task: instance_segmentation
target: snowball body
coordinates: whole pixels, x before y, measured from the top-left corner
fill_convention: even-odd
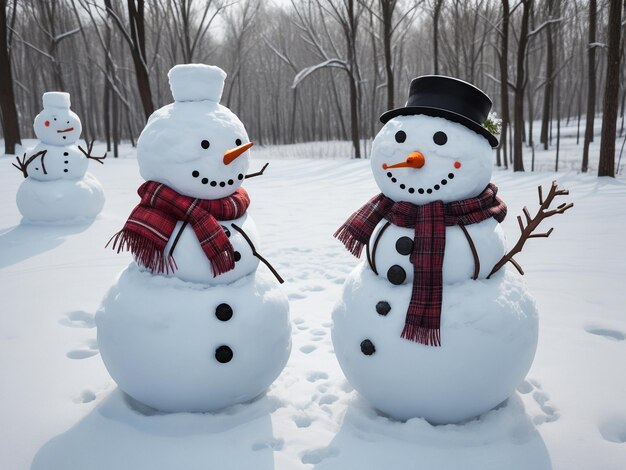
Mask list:
[[[19,211],[27,222],[77,222],[94,218],[98,215],[104,206],[105,198],[103,188],[94,176],[87,172],[81,179],[59,179],[51,181],[40,181],[29,177],[23,181],[17,191],[16,200]]]
[[[100,353],[109,372],[120,388],[140,402],[165,412],[186,412],[215,411],[230,405],[247,401],[261,394],[278,376],[287,362],[291,346],[288,300],[272,276],[265,273],[254,273],[228,285],[208,287],[142,271],[133,263],[122,272],[105,297],[96,317]],[[228,358],[219,354],[228,347],[233,355],[227,362],[219,362]],[[231,316],[224,315],[224,304],[230,308]]]
[[[351,273],[344,286],[342,298],[333,311],[332,337],[335,354],[349,383],[376,408],[394,418],[404,420],[421,416],[433,424],[456,423],[474,417],[495,407],[510,396],[523,380],[531,365],[537,345],[538,322],[536,306],[521,277],[509,270],[498,273],[488,280],[468,280],[454,284],[444,284],[441,320],[441,347],[431,347],[401,338],[412,287],[408,285],[394,286],[385,279],[375,275],[363,262]],[[376,349],[372,355],[364,355],[360,345],[368,339]],[[384,315],[378,313],[376,307],[379,302],[387,302],[391,309]]]

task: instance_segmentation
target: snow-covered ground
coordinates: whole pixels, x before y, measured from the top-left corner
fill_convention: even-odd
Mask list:
[[[380,468],[495,469],[624,469],[626,465],[626,260],[623,250],[626,227],[626,181],[568,172],[515,174],[496,169],[494,179],[510,211],[503,225],[511,243],[519,233],[515,217],[526,204],[532,211],[537,205],[536,187],[556,179],[572,193],[562,201],[574,201],[575,208],[543,223],[556,228],[549,239],[532,239],[518,259],[527,271],[526,280],[539,305],[540,335],[538,352],[528,376],[515,395],[497,409],[463,425],[433,426],[419,419],[398,423],[376,413],[346,382],[334,356],[330,336],[330,313],[346,277],[358,262],[331,235],[341,223],[377,191],[367,161],[348,160],[349,143],[333,145],[312,144],[254,149],[251,171],[270,160],[265,176],[245,182],[252,199],[250,210],[258,225],[264,254],[285,278],[293,325],[293,351],[286,368],[265,396],[216,414],[161,414],[145,408],[122,394],[107,374],[97,351],[94,311],[119,272],[130,262],[131,256],[103,248],[107,241],[118,230],[137,201],[136,189],[142,181],[130,147],[122,147],[122,158],[89,168],[105,187],[107,199],[103,212],[92,224],[76,226],[22,226],[14,197],[22,178],[6,158],[0,158],[0,408],[0,470],[97,469],[376,469]],[[562,168],[578,168],[581,148],[564,143]],[[539,168],[552,168],[553,154],[537,152]],[[597,168],[597,142],[592,145],[592,172]]]

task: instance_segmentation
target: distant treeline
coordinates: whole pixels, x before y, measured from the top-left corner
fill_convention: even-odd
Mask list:
[[[595,113],[603,113],[600,174],[614,175],[615,137],[623,133],[626,95],[624,0],[403,0],[294,0],[290,2],[263,0],[127,0],[0,0],[0,103],[7,154],[21,138],[33,137],[32,121],[41,108],[41,94],[46,91],[68,91],[72,97],[72,107],[83,120],[84,138],[104,140],[115,154],[122,138],[134,142],[152,111],[171,101],[166,73],[176,63],[198,62],[218,65],[228,73],[222,102],[240,116],[253,140],[263,145],[337,139],[353,141],[354,157],[364,157],[364,141],[372,138],[380,127],[378,115],[405,102],[410,80],[418,75],[438,73],[468,80],[489,94],[502,123],[501,145],[496,162],[523,171],[522,153],[538,146],[557,146],[559,124],[586,117],[586,129],[580,129],[581,169],[586,172]],[[532,120],[541,120],[540,128],[532,128]]]

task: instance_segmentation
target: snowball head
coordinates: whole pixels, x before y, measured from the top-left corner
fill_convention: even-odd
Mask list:
[[[120,388],[135,399],[151,407],[167,412],[208,412],[250,400],[263,393],[278,376],[286,364],[291,350],[291,337],[288,300],[273,277],[264,273],[251,274],[229,285],[205,287],[162,276],[155,276],[141,270],[133,263],[122,272],[106,295],[96,315],[98,345],[104,364]]]
[[[214,101],[195,101],[175,102],[158,110],[151,116],[138,141],[137,153],[141,176],[145,179],[164,183],[180,193],[190,197],[205,199],[217,199],[230,195],[241,186],[249,167],[249,151],[245,151],[232,161],[226,162],[225,157],[226,152],[249,142],[248,135],[241,121],[227,108]]]
[[[373,143],[371,161],[372,170],[376,183],[384,195],[396,201],[405,201],[420,205],[439,200],[446,202],[456,201],[475,196],[481,193],[490,181],[492,173],[492,148],[485,137],[458,123],[441,118],[424,115],[397,116],[386,123],[377,135]],[[420,168],[408,167],[387,168],[394,165],[406,162],[408,157],[418,151],[423,157],[423,164]]]
[[[531,365],[537,346],[538,322],[536,306],[519,275],[509,270],[498,272],[489,280],[469,280],[456,284],[444,284],[441,320],[441,347],[427,346],[401,338],[412,287],[408,285],[394,286],[361,264],[351,274],[344,285],[343,296],[333,311],[332,341],[336,356],[347,379],[354,388],[377,409],[394,418],[402,420],[421,417],[434,424],[458,423],[488,411],[507,399],[524,379]],[[390,308],[376,309],[379,302],[387,302]]]
[[[49,181],[39,181],[29,177],[23,181],[17,191],[16,200],[18,208],[26,222],[42,223],[68,223],[79,222],[92,219],[98,215],[104,206],[105,198],[102,187],[96,178],[87,171],[83,178],[70,180],[60,179]]]
[[[175,101],[179,102],[188,101],[197,101],[208,100],[219,103],[227,74],[220,67],[201,64],[181,64],[173,67],[168,73],[168,77],[170,84],[170,88]]]
[[[48,92],[43,94],[43,105],[44,109],[36,116],[33,125],[36,137],[44,144],[55,145],[59,146],[70,145],[77,141],[82,131],[82,125],[80,119],[74,112],[70,110],[70,94],[62,92]]]

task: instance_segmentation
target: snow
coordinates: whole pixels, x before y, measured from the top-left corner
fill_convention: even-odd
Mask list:
[[[377,191],[367,160],[348,160],[350,144],[313,144],[252,149],[251,172],[270,162],[264,176],[244,182],[253,200],[250,210],[258,226],[264,255],[285,278],[284,288],[290,300],[293,348],[289,363],[265,396],[214,414],[156,414],[123,396],[107,373],[95,345],[94,313],[119,272],[132,260],[129,254],[116,254],[103,246],[122,225],[137,200],[136,189],[142,182],[131,148],[122,146],[120,159],[108,159],[97,175],[108,195],[104,209],[94,221],[82,225],[44,226],[20,225],[20,215],[13,201],[22,176],[10,166],[12,159],[0,157],[0,268],[0,370],[3,376],[0,398],[0,469],[161,469],[176,468],[267,469],[426,468],[453,469],[622,469],[626,460],[626,377],[624,366],[626,347],[624,233],[626,226],[626,182],[573,172],[517,174],[495,170],[493,179],[510,210],[502,226],[510,241],[515,239],[518,229],[515,217],[525,205],[537,207],[536,187],[556,179],[570,191],[575,208],[545,223],[556,228],[549,239],[530,240],[519,259],[527,273],[524,278],[539,310],[539,341],[536,356],[526,380],[503,406],[463,425],[432,426],[419,418],[400,423],[380,415],[347,384],[332,349],[330,338],[331,312],[347,276],[358,263],[331,235],[347,216]],[[578,168],[581,148],[570,142],[562,146],[562,169]],[[553,154],[536,153],[540,169],[553,168]],[[596,171],[598,142],[593,142],[590,169]],[[96,154],[103,154],[102,145],[95,145]],[[306,158],[325,156],[336,160]]]

